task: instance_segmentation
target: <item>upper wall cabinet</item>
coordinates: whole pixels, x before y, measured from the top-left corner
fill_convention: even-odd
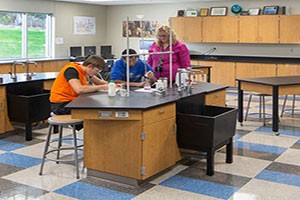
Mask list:
[[[202,42],[202,18],[200,17],[177,17],[175,18],[170,18],[172,27],[175,32],[176,32],[177,38],[179,41],[186,42]]]
[[[281,15],[280,18],[280,43],[284,43],[289,44],[287,43],[294,44],[300,43],[300,15]]]
[[[241,16],[240,19],[240,26],[239,30],[240,34],[239,41],[241,43],[278,43],[279,41],[279,16],[275,15],[269,16],[265,15],[263,16]]]
[[[234,43],[238,42],[238,25],[237,20],[238,22],[238,17],[234,16],[221,17],[219,16],[217,17],[203,17],[203,33],[202,38],[203,36],[203,42],[213,42],[230,43]]]

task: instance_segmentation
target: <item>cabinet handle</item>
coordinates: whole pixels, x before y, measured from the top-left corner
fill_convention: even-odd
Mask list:
[[[177,135],[177,124],[174,124],[174,134]]]
[[[158,113],[161,114],[165,113],[165,110],[159,110]]]
[[[2,101],[1,106],[1,111],[4,111],[4,103]]]

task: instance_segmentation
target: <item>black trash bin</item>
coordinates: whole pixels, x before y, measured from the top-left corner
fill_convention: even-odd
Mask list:
[[[36,82],[31,82],[19,84],[13,84],[7,87],[8,114],[11,121],[19,122],[21,123],[25,123],[26,127],[26,141],[32,140],[32,123],[41,121],[47,119],[50,115],[51,110],[49,101],[50,91],[48,90],[43,90],[43,82],[39,81],[34,81]]]
[[[183,109],[182,111],[177,113],[177,141],[180,148],[188,149],[193,150],[202,151],[207,153],[207,175],[214,175],[214,154],[216,150],[226,145],[226,163],[232,163],[232,139],[235,133],[236,123],[237,109],[225,107],[221,107],[202,105],[197,108],[199,109],[190,110],[186,113]]]

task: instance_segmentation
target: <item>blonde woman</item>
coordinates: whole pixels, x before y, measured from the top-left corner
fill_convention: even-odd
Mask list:
[[[174,82],[178,68],[186,68],[190,66],[190,56],[189,51],[185,44],[177,40],[176,35],[172,30],[167,26],[162,26],[157,29],[156,33],[157,41],[153,43],[149,49],[149,52],[163,52],[170,51],[170,36],[171,30],[172,32],[172,50],[174,53],[172,56],[172,79]],[[148,56],[148,63],[153,69],[156,73],[156,78],[165,77],[169,79],[170,75],[170,71],[169,67],[170,63],[170,54],[156,54]]]

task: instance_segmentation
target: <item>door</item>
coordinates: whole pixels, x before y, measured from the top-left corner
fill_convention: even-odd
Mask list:
[[[142,165],[144,169],[144,174],[142,177],[143,180],[175,164],[178,155],[178,148],[176,140],[176,136],[175,117],[173,117],[150,125],[144,126],[143,132],[145,133],[145,138],[142,144],[143,154],[142,161]]]

